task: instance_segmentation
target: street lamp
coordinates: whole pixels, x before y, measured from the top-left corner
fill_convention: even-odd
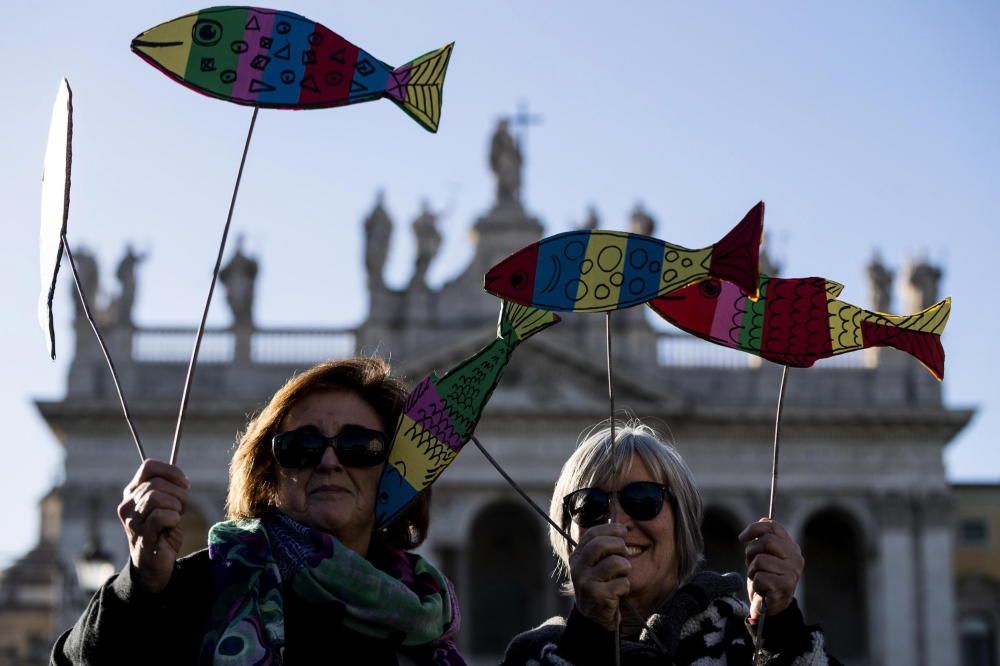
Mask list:
[[[93,594],[115,571],[115,567],[111,560],[110,555],[102,548],[97,523],[97,498],[93,497],[91,502],[90,523],[90,534],[88,540],[75,563],[78,585],[88,595]]]

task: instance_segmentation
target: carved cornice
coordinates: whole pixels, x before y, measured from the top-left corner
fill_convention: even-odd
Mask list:
[[[65,446],[66,433],[98,430],[109,431],[126,426],[118,400],[73,397],[63,401],[35,401],[36,407],[60,443]],[[260,406],[252,401],[224,400],[199,401],[191,404],[185,415],[185,422],[192,425],[197,424],[200,431],[233,430],[234,424],[241,427],[253,411]],[[167,429],[172,430],[177,417],[177,403],[158,399],[145,401],[129,401],[130,411],[141,433]]]
[[[951,529],[954,523],[956,503],[953,495],[949,492],[934,492],[923,497],[919,507],[922,525],[927,528]]]
[[[912,496],[901,493],[888,493],[875,498],[874,504],[880,527],[885,528],[908,531],[912,529],[914,522],[914,505]]]
[[[869,439],[875,436],[918,434],[925,438],[950,440],[966,426],[974,414],[972,409],[927,408],[915,406],[911,408],[879,408],[857,407],[822,408],[786,407],[783,412],[782,427],[786,429],[791,427],[801,432],[821,429],[826,431],[835,426],[838,432],[855,433]],[[695,406],[690,415],[691,419],[729,426],[768,423],[773,426],[774,407],[722,408]]]

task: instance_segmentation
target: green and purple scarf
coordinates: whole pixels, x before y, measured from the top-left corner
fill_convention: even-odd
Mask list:
[[[312,603],[343,606],[343,627],[364,636],[397,644],[402,648],[430,645],[431,664],[443,666],[465,665],[453,642],[461,621],[451,582],[420,556],[382,546],[378,567],[327,533],[297,523],[278,511],[259,519],[217,523],[209,532],[209,556],[213,575],[214,601],[200,655],[200,664],[230,664],[281,665],[284,643],[284,590]]]

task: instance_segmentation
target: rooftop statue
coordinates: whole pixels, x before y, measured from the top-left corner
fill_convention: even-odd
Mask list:
[[[500,120],[492,137],[489,160],[490,167],[497,179],[497,186],[496,203],[498,207],[507,204],[520,204],[521,174],[523,159],[520,149],[510,132],[508,119]]]

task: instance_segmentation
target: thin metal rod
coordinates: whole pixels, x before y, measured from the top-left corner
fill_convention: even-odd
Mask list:
[[[610,428],[611,458],[613,475],[610,499],[610,511],[609,522],[615,521],[617,508],[618,472],[615,456],[615,447],[616,441],[613,375],[611,325],[611,314],[609,310],[606,314],[606,345],[608,392],[610,415],[609,422]]]
[[[610,505],[611,515],[608,522],[615,520],[617,516],[617,496],[619,480],[616,459],[616,429],[613,372],[612,340],[611,329],[611,311],[607,311],[605,315],[606,331],[606,345],[609,409],[609,416],[612,468],[613,473],[612,488],[610,495]],[[621,614],[619,610],[618,622],[615,628],[615,666],[620,666],[621,660],[620,645],[621,637],[620,632]],[[621,606],[646,626],[646,619],[625,599],[621,599]],[[667,654],[666,649],[653,632],[649,630],[648,635],[658,647],[663,654]]]
[[[170,464],[176,464],[184,418],[189,400],[197,360],[215,287],[219,274],[242,176],[257,116],[259,111],[259,107],[254,107],[226,221],[224,228],[210,285],[196,337],[186,376],[170,457]]]
[[[768,518],[773,521],[774,518],[775,495],[778,473],[779,447],[783,407],[786,384],[787,383],[788,365],[783,367],[779,391],[775,423],[774,435],[770,493],[768,513]]]
[[[84,312],[96,337],[110,371],[121,405],[126,421],[141,459],[143,461],[147,458],[134,424],[123,392],[120,384],[116,368],[97,324],[93,316],[82,287],[68,239],[64,233],[61,238],[70,266],[77,292]]]
[[[539,506],[530,497],[507,473],[485,448],[478,439],[473,435],[471,439],[482,454],[515,491],[554,529],[573,547],[577,545],[573,539]]]
[[[775,499],[778,470],[780,435],[785,390],[787,382],[788,366],[783,366],[780,384],[778,398],[775,422],[770,492],[768,514],[768,520],[774,520]],[[760,615],[757,620],[754,663],[759,665],[762,655],[760,647],[762,641],[766,612],[766,601],[762,596],[760,607]]]
[[[571,547],[575,548],[577,544],[567,532],[563,529],[535,502],[527,494],[519,485],[501,466],[486,449],[476,437],[472,436],[472,441],[487,460],[517,493],[531,506],[534,511],[546,521],[558,534],[564,538]],[[622,600],[624,609],[645,626],[647,620],[626,600]],[[661,651],[665,655],[667,649],[651,630],[648,635]]]
[[[610,509],[609,522],[613,522],[617,516],[618,469],[615,458],[616,445],[613,375],[611,327],[611,311],[607,311],[605,315],[606,331],[606,343],[608,391],[610,414],[609,422],[610,426],[612,471],[612,486],[610,496]],[[615,646],[614,653],[614,666],[620,666],[621,661],[620,646],[620,634],[621,614],[619,609],[614,635]]]

